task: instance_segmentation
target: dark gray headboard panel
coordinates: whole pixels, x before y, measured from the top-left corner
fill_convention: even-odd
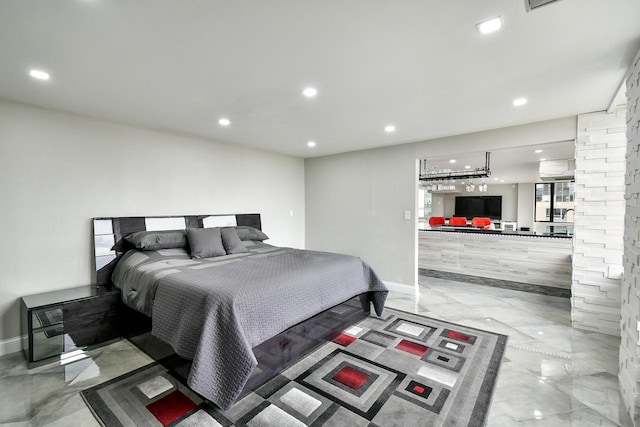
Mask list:
[[[111,281],[111,275],[114,267],[118,260],[124,253],[125,249],[121,242],[124,237],[134,232],[150,230],[167,230],[193,228],[203,228],[236,225],[250,226],[261,230],[261,221],[260,214],[232,214],[230,215],[203,215],[169,216],[127,217],[105,217],[93,218],[94,256],[97,285],[109,285]]]

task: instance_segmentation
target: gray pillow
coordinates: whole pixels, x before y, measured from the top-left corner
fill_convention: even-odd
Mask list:
[[[226,255],[221,236],[221,231],[219,227],[213,228],[187,228],[187,235],[188,241],[191,251],[191,258],[206,258]]]
[[[248,226],[236,226],[232,228],[234,228],[239,236],[240,240],[245,241],[250,240],[257,241],[261,241],[269,239],[267,235],[260,230],[256,228]]]
[[[183,230],[169,230],[165,231],[142,231],[130,234],[124,238],[133,245],[136,249],[143,250],[152,250],[176,248],[183,248],[187,246],[186,232]]]
[[[247,253],[248,251],[240,239],[235,229],[230,227],[226,227],[221,229],[222,242],[227,254]]]

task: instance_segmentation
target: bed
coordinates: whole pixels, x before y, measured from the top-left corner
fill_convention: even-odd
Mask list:
[[[359,258],[346,255],[273,246],[265,242],[268,238],[261,230],[260,214],[242,215],[208,215],[177,217],[94,218],[94,233],[98,282],[111,283],[121,290],[123,301],[126,305],[151,318],[152,334],[171,345],[177,354],[192,361],[187,383],[191,388],[225,410],[237,399],[258,363],[254,351],[256,347],[280,333],[355,297],[359,299],[362,311],[368,313],[372,304],[377,314],[381,315],[388,291],[372,269]],[[185,236],[186,244],[180,241],[181,234]]]

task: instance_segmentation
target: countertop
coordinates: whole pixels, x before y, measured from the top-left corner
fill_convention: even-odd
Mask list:
[[[438,227],[433,227],[430,229],[419,229],[420,232],[442,232],[465,233],[469,233],[489,235],[519,236],[536,237],[557,238],[570,239],[574,236],[565,232],[559,233],[537,233],[529,231],[517,231],[495,230],[483,230],[482,228],[467,226],[466,227],[460,226],[440,226]]]

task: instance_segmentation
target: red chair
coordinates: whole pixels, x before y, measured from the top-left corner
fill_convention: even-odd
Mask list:
[[[491,224],[491,219],[486,217],[473,217],[471,225],[475,227],[481,227],[490,226]]]
[[[454,226],[466,226],[467,224],[467,218],[465,217],[451,217],[449,220],[449,225]]]
[[[429,218],[429,225],[433,227],[436,226],[441,226],[445,224],[445,218],[443,217],[435,217],[435,216]]]

